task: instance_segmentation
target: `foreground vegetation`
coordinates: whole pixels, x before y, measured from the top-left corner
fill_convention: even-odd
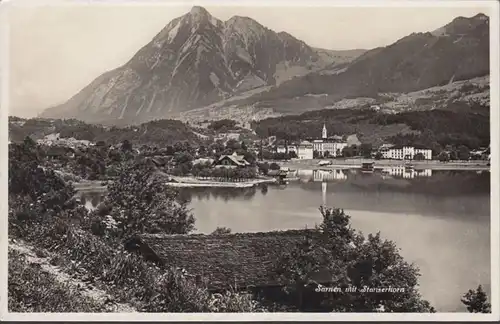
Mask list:
[[[53,275],[43,271],[39,264],[33,264],[28,262],[25,256],[18,252],[14,251],[9,251],[8,274],[8,306],[10,312],[101,312],[106,311],[99,304],[92,300],[81,295],[78,289],[68,284],[64,284],[58,281]]]
[[[283,288],[260,291],[242,291],[230,290],[215,294],[179,268],[160,268],[137,255],[126,252],[123,246],[124,240],[135,234],[147,233],[188,234],[195,230],[195,220],[185,199],[174,189],[164,187],[157,177],[158,167],[150,158],[134,155],[127,145],[119,153],[120,158],[114,162],[116,176],[104,200],[95,211],[90,212],[74,197],[75,191],[48,163],[43,149],[28,139],[24,143],[11,145],[9,153],[9,236],[47,253],[52,263],[67,274],[89,283],[113,297],[113,302],[127,304],[140,312],[249,312],[272,311],[373,312],[434,312],[433,307],[422,298],[418,290],[418,268],[404,261],[394,243],[381,238],[379,234],[364,236],[351,228],[349,216],[339,209],[322,208],[323,223],[309,236],[276,261],[274,276],[284,284]],[[50,277],[22,264],[22,259],[11,254],[9,274],[9,311],[70,311],[73,305],[80,304],[80,308],[75,307],[72,311],[98,311],[91,301],[86,302],[75,292],[54,282]],[[325,273],[332,286],[403,287],[404,293],[323,294],[316,292],[315,280],[311,274]],[[483,290],[470,292],[463,298],[472,311],[487,312],[489,308]],[[25,287],[19,285],[20,279],[32,284]],[[218,232],[229,233],[230,229],[219,229]]]

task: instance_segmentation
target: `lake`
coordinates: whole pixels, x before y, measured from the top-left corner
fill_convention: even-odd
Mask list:
[[[218,227],[228,227],[234,232],[253,232],[313,227],[322,221],[319,209],[320,205],[342,208],[351,216],[352,226],[365,234],[381,232],[382,237],[394,241],[407,261],[416,263],[421,270],[420,291],[441,312],[466,311],[459,299],[468,290],[480,284],[490,293],[490,173],[486,171],[409,170],[397,167],[376,170],[372,173],[363,173],[358,170],[299,170],[290,175],[295,179],[286,185],[267,185],[246,189],[203,188],[181,189],[182,196],[190,200],[190,205],[196,218],[196,228],[199,233],[209,233]],[[101,201],[101,193],[85,193],[83,197],[89,209]]]

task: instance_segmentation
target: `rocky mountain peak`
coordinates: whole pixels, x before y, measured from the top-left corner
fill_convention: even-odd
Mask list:
[[[235,16],[225,22],[213,17],[204,7],[194,6],[188,13],[171,21],[147,44],[137,52],[127,64],[103,75],[64,104],[46,111],[45,116],[70,116],[92,122],[111,119],[119,119],[123,121],[141,122],[156,118],[167,118],[184,111],[205,106],[239,93],[257,88],[276,84],[276,78],[282,80],[296,76],[302,70],[309,71],[313,62],[317,63],[317,53],[303,42],[291,37],[283,37],[249,17]]]
[[[211,17],[210,13],[204,8],[200,6],[193,6],[189,13],[191,16],[196,17]]]

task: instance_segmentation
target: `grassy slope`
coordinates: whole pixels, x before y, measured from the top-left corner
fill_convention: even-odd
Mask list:
[[[103,305],[92,299],[83,295],[76,286],[63,282],[53,274],[45,271],[39,263],[30,262],[26,256],[14,250],[9,250],[8,259],[8,306],[9,312],[100,312],[104,311]]]

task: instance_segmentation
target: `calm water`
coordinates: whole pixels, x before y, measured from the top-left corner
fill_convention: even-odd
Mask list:
[[[408,172],[403,169],[394,169],[377,170],[372,174],[365,174],[355,171],[344,170],[324,171],[300,170],[293,175],[296,180],[282,186],[265,186],[248,189],[187,189],[182,191],[182,195],[191,200],[190,205],[196,218],[197,232],[209,233],[219,226],[229,227],[234,232],[252,232],[312,227],[322,221],[318,209],[320,205],[343,208],[351,217],[352,226],[366,234],[380,232],[383,237],[395,241],[407,261],[416,263],[421,268],[420,291],[439,311],[465,311],[460,302],[461,295],[481,283],[489,293],[490,285],[490,172],[460,171],[436,171]],[[95,206],[101,198],[99,193],[86,193],[84,197],[89,208]]]

